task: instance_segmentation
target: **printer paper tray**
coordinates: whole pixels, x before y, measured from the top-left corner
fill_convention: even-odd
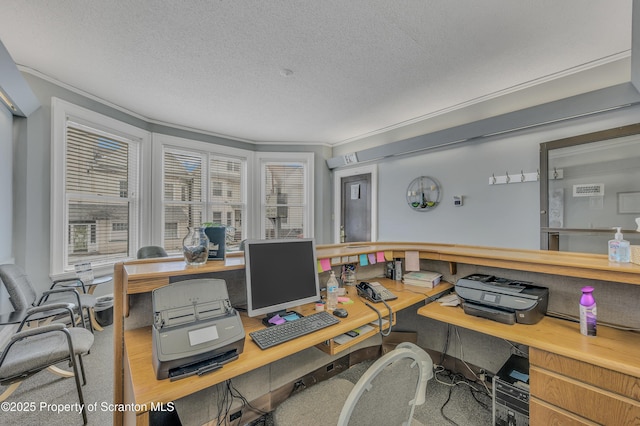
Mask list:
[[[173,381],[195,375],[203,375],[218,369],[222,367],[225,364],[238,358],[238,351],[234,349],[217,356],[197,362],[170,369],[167,376]]]
[[[512,325],[516,323],[516,317],[515,312],[511,312],[469,302],[463,302],[462,306],[465,313],[466,314],[489,319],[506,324]]]

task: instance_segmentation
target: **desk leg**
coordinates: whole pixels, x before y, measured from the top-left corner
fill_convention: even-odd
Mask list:
[[[92,307],[89,311],[90,320],[94,330],[99,331],[103,331],[104,329],[100,326],[95,317],[95,312],[93,308]]]

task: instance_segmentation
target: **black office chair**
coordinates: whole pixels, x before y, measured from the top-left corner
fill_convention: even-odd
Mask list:
[[[145,259],[152,258],[169,257],[166,251],[163,247],[157,246],[145,246],[140,248],[137,252],[137,259]]]
[[[371,365],[355,385],[346,379],[335,377],[317,384],[294,395],[283,402],[273,413],[275,426],[328,424],[341,426],[352,425],[406,425],[417,424],[413,417],[415,406],[425,403],[427,381],[433,377],[433,362],[424,350],[412,343],[401,343],[393,350],[384,355]]]

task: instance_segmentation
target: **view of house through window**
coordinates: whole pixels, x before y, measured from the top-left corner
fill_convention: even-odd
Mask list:
[[[243,213],[246,209],[244,200],[245,160],[232,157],[225,157],[211,153],[188,151],[181,149],[165,148],[163,154],[163,175],[164,189],[163,193],[164,225],[164,248],[170,252],[179,252],[182,247],[182,241],[187,232],[187,227],[200,226],[206,223],[227,228],[227,250],[236,249],[243,238],[242,229]]]
[[[135,142],[100,132],[72,122],[68,122],[66,134],[65,182],[67,229],[67,252],[65,268],[70,268],[75,264],[83,262],[106,263],[128,258],[130,247],[130,232],[136,225],[130,221],[136,207],[135,198],[136,187],[135,176],[130,166],[135,163],[138,148]]]
[[[273,239],[299,238],[305,236],[305,230],[307,213],[306,178],[307,171],[304,162],[274,162],[270,161],[263,163],[262,171],[264,188],[263,195],[263,216],[265,233],[264,238]]]
[[[52,212],[51,217],[52,277],[73,271],[75,264],[89,262],[95,267],[106,269],[114,263],[134,258],[141,242],[161,245],[172,255],[181,255],[183,241],[189,227],[222,226],[226,227],[226,251],[238,250],[242,241],[248,238],[296,238],[313,236],[313,153],[275,152],[254,152],[149,132],[55,98],[52,102]]]

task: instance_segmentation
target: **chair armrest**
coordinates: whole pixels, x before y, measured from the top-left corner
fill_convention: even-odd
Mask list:
[[[75,326],[75,316],[73,310],[75,305],[71,303],[53,303],[55,304],[44,305],[33,307],[28,309],[25,316],[20,323],[18,330],[20,333],[25,323],[29,321],[31,316],[35,314],[41,313],[45,313],[49,311],[60,310],[66,310],[70,318],[72,326]],[[47,317],[46,315],[43,317]]]
[[[64,332],[69,343],[71,346],[71,336],[69,332],[63,324],[55,323],[57,324],[50,324],[43,326],[25,330],[26,331],[19,331],[11,336],[9,341],[0,354],[0,364],[1,366],[8,354],[13,345],[17,343],[20,340],[33,336],[60,331]]]
[[[28,337],[55,331],[60,331],[66,328],[63,324],[56,323],[54,324],[49,324],[29,329],[15,333],[11,338],[11,342],[13,342]]]
[[[26,313],[29,315],[40,312],[45,312],[49,310],[55,310],[64,309],[71,310],[76,306],[72,303],[53,303],[51,304],[38,306],[27,309]]]
[[[70,287],[82,287],[83,291],[83,293],[86,293],[86,284],[80,278],[74,277],[76,278],[71,278],[61,279],[53,281],[52,285],[51,285],[50,289],[54,289],[58,284],[69,283],[70,283],[74,282],[78,284],[67,286]]]
[[[37,304],[38,305],[48,300],[49,295],[57,293],[65,293],[72,292],[75,294],[75,298],[77,302],[76,304],[80,310],[82,306],[80,298],[78,291],[74,288],[61,288],[49,290],[43,292],[41,297]]]

